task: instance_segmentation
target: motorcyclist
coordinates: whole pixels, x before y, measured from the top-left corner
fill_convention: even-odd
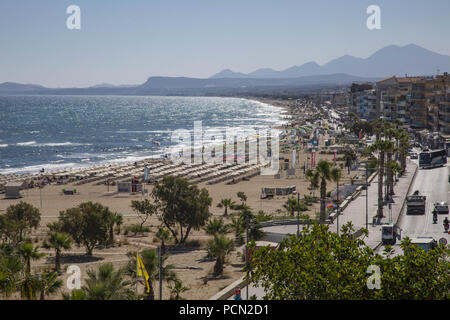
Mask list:
[[[433,223],[436,224],[438,219],[437,212],[436,208],[435,207],[432,213],[433,215]]]
[[[446,217],[443,222],[444,227],[447,232],[449,228],[449,221],[447,217]]]

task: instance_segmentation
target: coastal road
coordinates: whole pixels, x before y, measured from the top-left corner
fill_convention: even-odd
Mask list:
[[[424,215],[406,215],[406,207],[402,212],[397,225],[401,228],[401,235],[403,239],[407,235],[409,238],[423,236],[428,236],[438,240],[444,236],[450,244],[450,235],[444,233],[443,222],[444,218],[450,216],[442,214],[438,215],[438,220],[437,224],[433,224],[433,218],[432,214],[434,202],[442,201],[449,202],[449,189],[448,176],[450,167],[448,166],[429,169],[419,169],[414,180],[410,190],[411,195],[415,190],[419,190],[419,195],[426,195],[426,209]],[[401,253],[401,249],[398,243],[393,246],[397,254]],[[384,246],[378,250],[382,251]]]

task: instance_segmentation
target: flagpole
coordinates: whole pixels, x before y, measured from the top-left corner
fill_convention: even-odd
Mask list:
[[[138,300],[138,271],[136,274],[136,278],[135,289],[136,300]],[[137,257],[136,258],[138,259],[139,252],[138,250],[137,255]],[[136,259],[136,264],[138,265],[138,260],[137,261]]]
[[[158,247],[159,255],[159,292],[160,300],[162,300],[162,257],[161,246]]]

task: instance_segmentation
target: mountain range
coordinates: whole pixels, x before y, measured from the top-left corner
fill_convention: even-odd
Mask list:
[[[315,75],[322,75],[343,73],[355,76],[364,77],[375,77],[382,78],[390,76],[419,75],[435,75],[438,68],[443,71],[450,71],[450,56],[442,55],[413,44],[403,46],[391,45],[383,48],[377,51],[367,58],[360,58],[348,55],[344,55],[321,66],[315,62],[310,62],[278,71],[268,68],[263,68],[247,74],[233,71],[226,69],[212,76],[211,79],[224,78],[294,78]]]
[[[450,70],[450,56],[439,54],[416,45],[411,44],[404,46],[390,45],[379,50],[367,58],[361,58],[345,55],[329,62],[321,66],[314,62],[309,62],[299,66],[293,66],[284,70],[278,71],[268,68],[263,68],[247,74],[226,69],[208,78],[168,77],[152,76],[144,83],[140,85],[123,85],[117,86],[105,83],[85,88],[48,88],[38,85],[7,82],[0,84],[0,94],[64,94],[85,95],[94,94],[103,95],[107,94],[114,95],[203,95],[247,93],[269,89],[274,92],[283,88],[293,88],[322,86],[344,86],[356,82],[371,82],[394,75],[399,76],[409,75],[413,76],[436,74],[438,67],[442,72]]]

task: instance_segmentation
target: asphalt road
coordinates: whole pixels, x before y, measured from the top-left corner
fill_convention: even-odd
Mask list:
[[[444,232],[443,221],[446,216],[450,219],[449,214],[439,214],[437,224],[433,224],[433,217],[432,212],[434,207],[433,204],[440,201],[449,202],[449,187],[448,176],[450,167],[448,166],[429,169],[419,169],[414,180],[410,190],[411,195],[415,190],[419,190],[419,195],[426,195],[426,209],[424,215],[406,215],[405,208],[402,212],[397,225],[401,228],[401,235],[403,239],[406,235],[411,238],[416,237],[433,237],[436,241],[443,237],[450,243],[450,235]],[[393,246],[397,254],[401,252],[398,242]],[[379,250],[383,250],[382,246]]]

